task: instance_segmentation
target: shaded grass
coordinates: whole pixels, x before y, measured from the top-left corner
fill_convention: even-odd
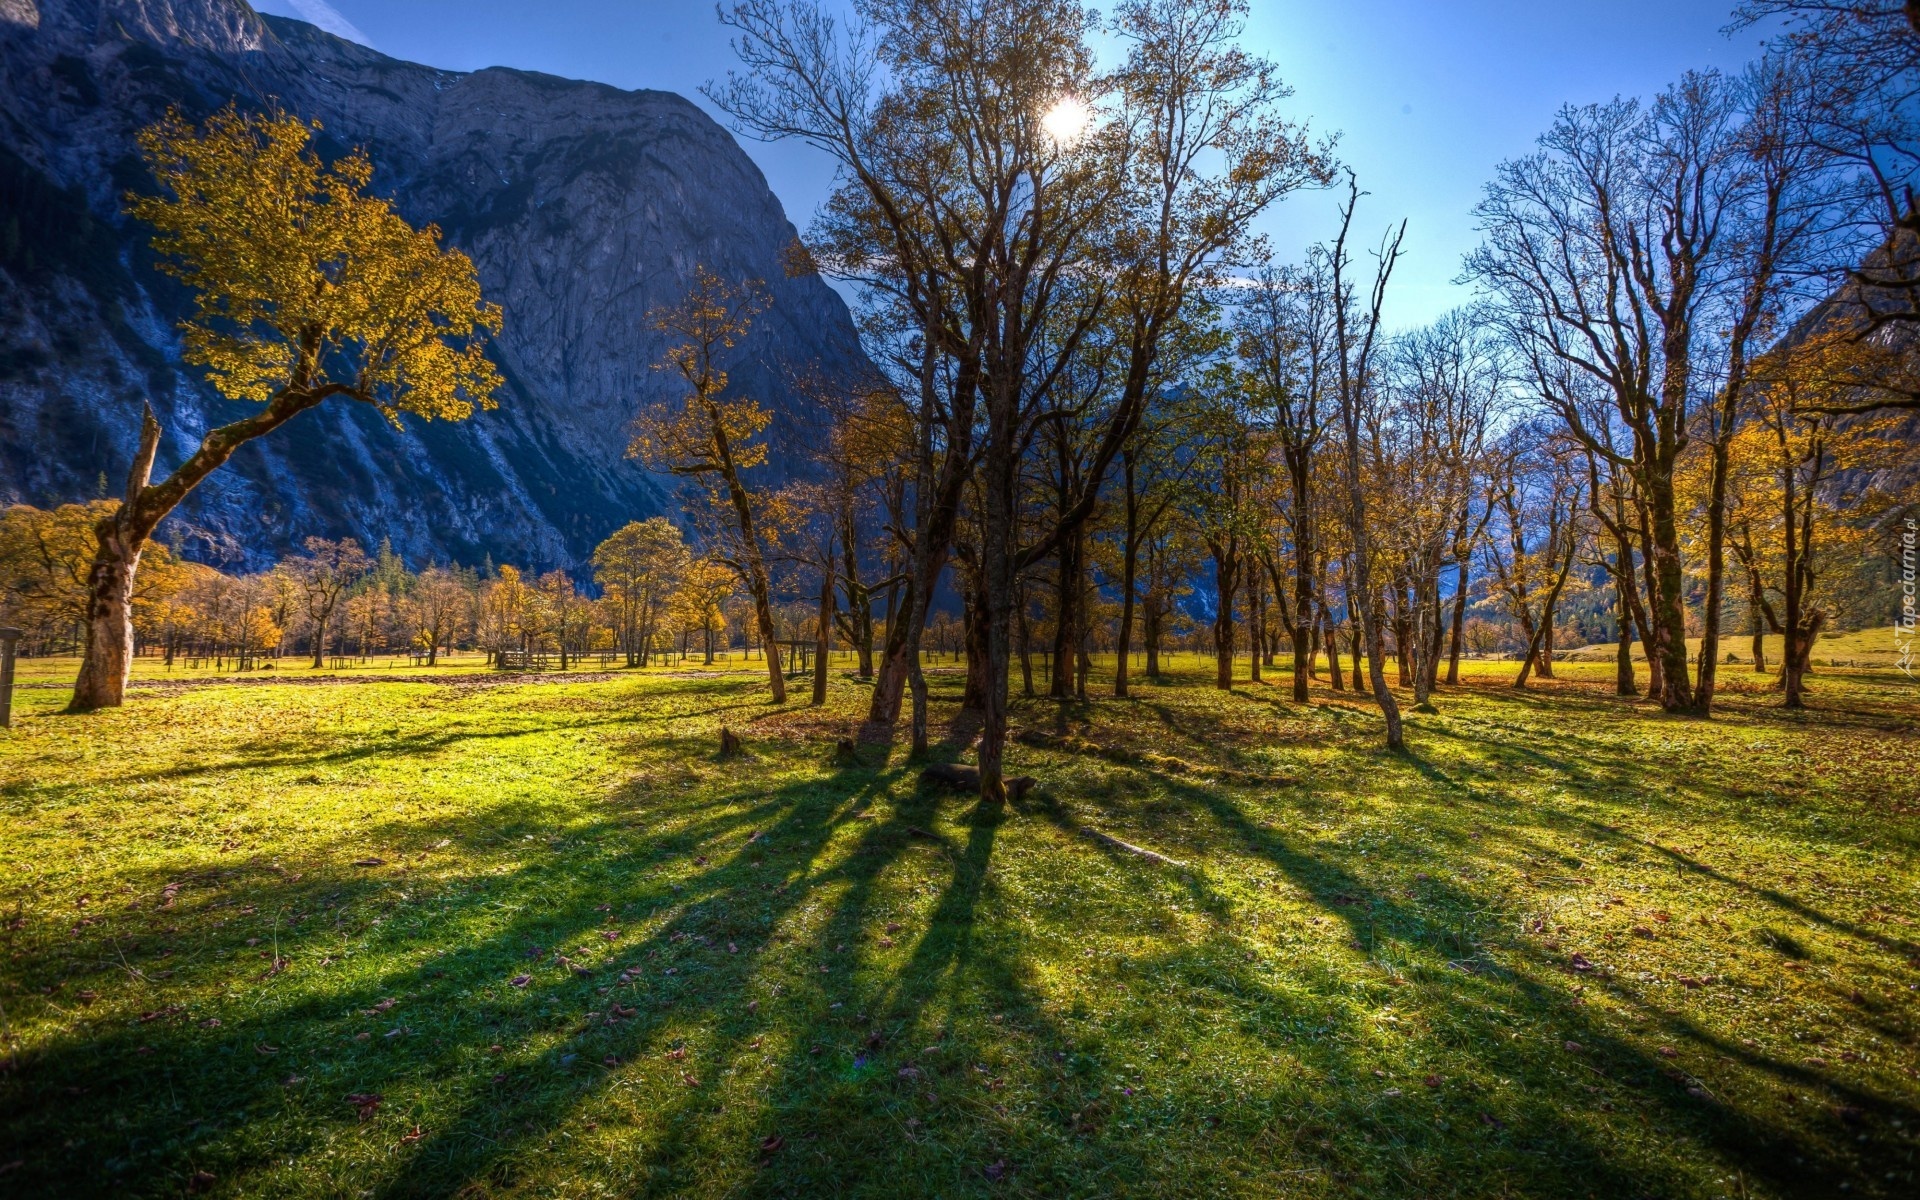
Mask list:
[[[1409,755],[1379,751],[1377,719],[1349,692],[1291,705],[1284,684],[1215,693],[1191,668],[1127,701],[1022,702],[1012,763],[1043,783],[1015,810],[921,789],[901,756],[833,768],[830,738],[855,724],[867,690],[837,676],[828,711],[766,706],[752,670],[485,687],[398,683],[140,690],[120,712],[57,718],[57,690],[26,690],[18,728],[0,740],[1,1187],[37,1195],[703,1195],[1791,1196],[1912,1194],[1919,1101],[1915,693],[1898,676],[1822,674],[1809,713],[1781,714],[1762,691],[1734,693],[1714,723],[1678,720],[1605,696],[1605,666],[1517,694],[1494,663],[1409,723]],[[1088,825],[1191,865],[1173,870],[1080,835]],[[713,759],[720,724],[744,732],[749,759]],[[952,718],[958,678],[934,675],[939,727]]]

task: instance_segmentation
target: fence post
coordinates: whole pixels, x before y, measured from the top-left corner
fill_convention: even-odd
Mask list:
[[[14,680],[16,644],[23,632],[16,628],[0,628],[0,728],[11,728],[11,709]]]

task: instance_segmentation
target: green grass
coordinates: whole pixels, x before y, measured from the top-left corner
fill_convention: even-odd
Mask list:
[[[1582,664],[1523,694],[1504,687],[1512,665],[1487,662],[1410,723],[1408,756],[1380,751],[1378,719],[1349,692],[1290,703],[1283,674],[1223,696],[1191,660],[1131,701],[1020,702],[1015,723],[1075,752],[1016,744],[1012,764],[1042,785],[1004,813],[921,787],[901,752],[838,770],[828,760],[868,693],[837,672],[828,711],[769,707],[750,669],[494,685],[477,669],[443,682],[137,687],[124,710],[63,718],[59,687],[23,688],[14,731],[0,734],[0,1192],[28,1196],[1138,1195],[1714,1197],[1914,1195],[1919,1114],[1920,694],[1896,673],[1817,673],[1809,713],[1783,714],[1760,682],[1734,679],[1715,722],[1678,720],[1604,695],[1611,666]],[[938,731],[954,716],[961,680],[944,665],[933,677]],[[750,759],[713,759],[721,723],[744,733]],[[1165,865],[1083,835],[1088,826],[1178,861]],[[23,679],[58,682],[73,665],[32,663]]]

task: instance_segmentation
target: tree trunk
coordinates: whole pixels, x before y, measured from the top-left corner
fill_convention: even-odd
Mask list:
[[[1465,598],[1468,590],[1469,574],[1468,564],[1464,554],[1457,566],[1456,590],[1451,615],[1446,683],[1451,687],[1459,684],[1459,665],[1463,644]]]
[[[998,393],[989,399],[988,439],[980,476],[984,501],[981,569],[985,612],[986,693],[978,757],[982,805],[997,806],[1006,802],[1003,763],[1008,724],[1011,621],[1017,569],[1015,546],[1016,522],[1017,462],[1014,397],[1005,393],[1011,381],[994,381]]]
[[[1062,539],[1057,558],[1056,593],[1056,618],[1053,642],[1053,669],[1050,674],[1048,696],[1054,699],[1066,699],[1071,696],[1073,681],[1072,656],[1078,641],[1080,586],[1080,569],[1077,538],[1069,537]]]
[[[130,672],[133,644],[131,604],[135,575],[141,551],[138,547],[128,548],[117,515],[102,518],[94,527],[98,544],[88,575],[88,599],[82,662],[68,711],[78,713],[122,705]]]
[[[1650,616],[1659,633],[1661,665],[1659,702],[1667,712],[1685,711],[1692,705],[1686,637],[1685,584],[1674,505],[1670,468],[1664,472],[1655,471],[1665,486],[1650,487],[1653,589]]]
[[[1144,615],[1143,640],[1145,651],[1145,670],[1148,678],[1157,681],[1160,677],[1160,647],[1162,618],[1154,604],[1149,602]]]
[[[1633,667],[1632,650],[1634,627],[1625,591],[1616,577],[1617,622],[1616,679],[1616,695],[1629,697],[1638,695],[1638,690]]]
[[[966,650],[965,685],[961,709],[972,712],[985,711],[987,689],[990,685],[987,673],[988,652],[984,642],[987,631],[986,602],[980,581],[976,580],[968,595],[962,629],[962,641]]]
[[[1016,600],[1016,616],[1019,645],[1019,652],[1023,683],[1023,695],[1029,699],[1035,696],[1033,677],[1030,624],[1027,609],[1027,599],[1023,588]]]
[[[147,487],[162,431],[149,405],[144,409],[141,436],[129,473],[122,506],[95,524],[96,552],[89,570],[88,595],[81,666],[67,712],[81,713],[123,705],[133,652],[132,599],[135,576],[145,541],[155,526],[189,489],[230,455],[232,448],[213,456],[207,448],[236,427],[224,427],[209,434],[198,452],[169,479],[164,490]],[[134,512],[143,501],[149,502],[146,514]]]
[[[778,651],[777,634],[770,603],[770,588],[763,568],[758,563],[756,554],[750,580],[757,630],[769,679],[772,699],[775,704],[785,703],[787,696],[781,657]]]
[[[1229,548],[1215,548],[1213,554],[1216,570],[1216,616],[1213,623],[1214,647],[1216,662],[1216,687],[1220,690],[1231,690],[1233,686],[1233,664],[1235,635],[1233,609],[1238,567],[1237,558]]]
[[[835,588],[833,575],[829,567],[823,570],[823,579],[817,619],[816,645],[811,702],[812,707],[825,705],[828,683],[828,656],[830,651],[834,611]]]
[[[1262,656],[1265,650],[1264,610],[1263,606],[1264,592],[1258,567],[1246,571],[1247,604],[1249,620],[1250,683],[1262,683]]]
[[[1321,622],[1323,629],[1322,641],[1328,664],[1331,688],[1336,691],[1346,691],[1344,672],[1341,664],[1337,628],[1329,611],[1323,609]]]
[[[1117,652],[1114,694],[1117,698],[1126,698],[1129,694],[1130,653],[1135,613],[1135,599],[1134,595],[1136,564],[1134,548],[1130,545],[1126,548],[1123,561],[1122,604],[1117,635]]]

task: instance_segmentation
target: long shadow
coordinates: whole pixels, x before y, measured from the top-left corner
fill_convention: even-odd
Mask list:
[[[1576,1015],[1559,1015],[1559,1023],[1571,1026],[1569,1039],[1584,1046],[1609,1075],[1655,1089],[1653,1096],[1673,1122],[1696,1129],[1732,1163],[1760,1174],[1786,1190],[1802,1191],[1817,1181],[1854,1177],[1855,1169],[1797,1127],[1771,1122],[1726,1106],[1693,1104],[1686,1079],[1674,1080],[1669,1069],[1592,1020]],[[1507,971],[1482,975],[1440,970],[1421,982],[1443,993],[1445,1006],[1454,1015],[1471,1012],[1484,1031],[1476,1041],[1505,1071],[1525,1076],[1534,1065],[1527,1054],[1502,1051],[1503,1005],[1493,989],[1501,985],[1516,989],[1527,1006],[1537,1011],[1564,1006],[1566,996],[1525,972]],[[1185,789],[1196,802],[1215,812],[1223,828],[1299,883],[1325,898],[1329,890],[1363,895],[1370,889],[1346,868],[1295,850],[1248,820],[1229,800],[1197,789]],[[1629,1195],[1645,1189],[1648,1181],[1614,1173],[1606,1163],[1606,1150],[1585,1142],[1581,1154],[1601,1179],[1613,1174],[1613,1187],[1601,1187],[1601,1194]],[[1384,924],[1396,932],[1419,926],[1418,916],[1376,893],[1365,911],[1369,924]],[[1437,882],[1428,884],[1438,903],[1483,908],[1494,901]],[[1358,906],[1327,906],[1329,911],[1346,922],[1358,941],[1364,933]],[[1882,1110],[1911,1119],[1911,1111],[1895,1100],[1859,1095]],[[1558,1121],[1555,1128],[1534,1134],[1564,1143],[1581,1136]],[[1542,973],[1562,966],[1539,960],[1532,965]]]
[[[555,875],[548,860],[525,863],[507,875],[456,881],[438,896],[438,911],[404,941],[458,947],[416,968],[391,970],[372,978],[315,968],[300,935],[290,934],[285,949],[295,969],[251,981],[246,1004],[221,1003],[217,1033],[185,1023],[197,1015],[165,1011],[146,1021],[45,1044],[5,1076],[0,1118],[21,1150],[42,1138],[36,1132],[104,1118],[97,1099],[34,1105],[38,1079],[78,1080],[72,1094],[104,1098],[131,1148],[179,1147],[186,1128],[189,1161],[226,1177],[308,1150],[314,1133],[288,1133],[272,1148],[234,1144],[217,1114],[253,1107],[304,1106],[304,1085],[276,1086],[271,1079],[285,1072],[344,1076],[326,1090],[370,1094],[414,1087],[456,1086],[489,1041],[541,1035],[543,1020],[534,1003],[591,1004],[615,961],[662,954],[709,921],[696,911],[751,871],[735,859],[682,882],[661,877],[636,880],[616,843],[624,829],[617,819],[570,831],[576,843],[607,843]],[[515,1090],[511,1076],[504,1087],[482,1088],[465,1103],[453,1128],[416,1143],[386,1187],[391,1192],[430,1191],[449,1162],[493,1161],[522,1140],[501,1119],[552,1111],[550,1089]],[[828,835],[839,801],[821,799],[818,785],[803,782],[727,816],[653,840],[654,858],[679,859],[743,823],[770,824],[755,846],[773,842],[809,858]],[[334,1030],[364,1022],[362,1011],[404,1023],[407,1011],[460,1013],[455,1026],[434,1029],[455,1044],[423,1057],[333,1065]],[[638,944],[626,943],[582,980],[552,967],[552,956],[529,962],[527,946],[566,947],[594,941],[604,898],[628,912],[661,907],[673,914]],[[45,1162],[36,1155],[19,1181],[30,1188],[90,1194],[105,1186],[140,1191],[132,1160]],[[380,884],[348,877],[311,876],[280,894],[281,907],[300,910],[363,903]],[[476,942],[463,931],[502,895],[544,897]],[[259,1055],[240,1096],[220,1093],[234,1082],[224,1055]],[[515,1075],[535,1072],[556,1055],[542,1052],[528,1062],[510,1054],[495,1060]],[[518,992],[503,982],[519,965],[541,985]],[[320,1113],[351,1115],[336,1095],[313,1097]],[[464,993],[476,974],[498,977],[476,997]],[[681,978],[659,987],[668,1006]],[[378,1005],[388,997],[401,997],[390,1018]],[[789,906],[806,891],[781,885]],[[463,821],[425,830],[424,835],[463,827]],[[728,925],[730,936],[745,940],[751,931]]]

